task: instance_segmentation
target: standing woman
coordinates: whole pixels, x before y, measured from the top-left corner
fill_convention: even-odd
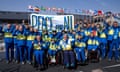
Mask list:
[[[23,65],[24,63],[24,52],[26,51],[24,51],[26,47],[26,34],[24,30],[22,24],[21,26],[20,24],[19,29],[17,33],[17,42],[18,40],[17,45],[19,50],[20,56],[20,60]]]

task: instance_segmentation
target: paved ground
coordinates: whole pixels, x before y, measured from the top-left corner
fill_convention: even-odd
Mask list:
[[[89,63],[89,64],[85,66],[80,66],[80,65],[76,68],[78,69],[73,70],[63,69],[63,67],[61,66],[49,66],[49,68],[44,71],[41,72],[93,72],[91,71],[96,72],[102,72],[98,70],[102,70],[104,72],[120,72],[120,62],[115,62],[113,59],[112,62],[108,62],[106,58],[105,60],[100,61],[102,62],[96,63]],[[37,70],[30,65],[28,64],[23,65],[14,63],[6,64],[5,62],[4,53],[0,53],[0,57],[2,60],[0,62],[0,72],[39,72],[39,70]],[[108,66],[112,66],[113,67],[108,67]]]

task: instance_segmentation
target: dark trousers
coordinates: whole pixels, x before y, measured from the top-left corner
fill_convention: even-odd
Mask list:
[[[75,56],[73,51],[63,51],[63,57],[64,65],[69,64],[75,64]]]
[[[5,52],[6,56],[6,60],[9,60],[12,59],[10,60],[14,59],[14,49],[13,45],[14,47],[13,43],[5,43],[6,54]],[[11,59],[9,55],[9,54],[9,50],[11,50]]]

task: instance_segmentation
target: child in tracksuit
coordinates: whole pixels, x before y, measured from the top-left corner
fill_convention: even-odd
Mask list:
[[[49,44],[48,54],[49,54],[51,62],[50,60],[50,63],[56,63],[56,59],[55,58],[58,48],[58,46],[54,39],[52,38],[50,43]]]

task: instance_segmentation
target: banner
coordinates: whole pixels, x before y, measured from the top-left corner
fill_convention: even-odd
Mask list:
[[[30,22],[31,26],[39,30],[39,31],[43,30],[47,30],[51,31],[52,30],[56,30],[58,31],[61,30],[59,31],[64,30],[73,30],[74,28],[74,16],[72,15],[47,15],[35,14],[31,14],[30,17]]]

